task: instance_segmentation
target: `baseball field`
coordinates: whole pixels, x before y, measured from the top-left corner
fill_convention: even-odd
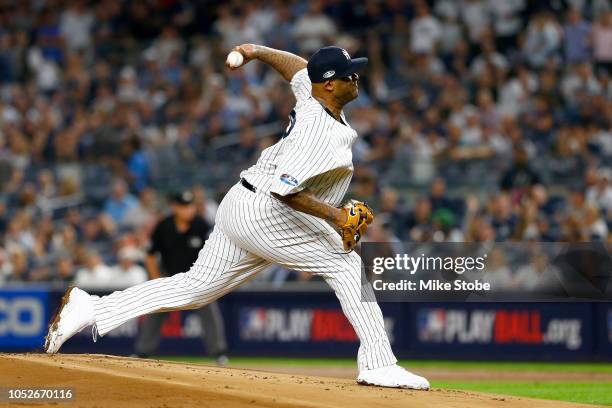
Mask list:
[[[75,399],[69,406],[80,407],[249,407],[259,406],[274,407],[501,407],[574,407],[612,404],[612,364],[491,363],[403,361],[402,365],[430,378],[433,389],[428,392],[357,386],[354,381],[356,364],[351,360],[234,358],[228,368],[211,365],[211,360],[176,357],[164,360],[145,360],[103,355],[63,354],[55,355],[33,354],[0,354],[0,384],[6,387],[68,387],[74,389]],[[27,405],[42,406],[46,404],[34,404],[30,401]],[[47,406],[58,406],[56,401]]]

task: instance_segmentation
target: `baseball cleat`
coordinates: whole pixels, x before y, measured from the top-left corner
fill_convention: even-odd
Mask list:
[[[427,379],[423,377],[414,374],[395,364],[389,366],[373,369],[361,371],[357,379],[357,383],[363,385],[368,385],[419,390],[429,390],[430,385]]]
[[[70,338],[74,335],[95,322],[93,304],[89,294],[82,290],[76,287],[69,287],[63,297],[58,311],[50,323],[44,346],[45,352],[50,354],[57,353],[62,345]]]

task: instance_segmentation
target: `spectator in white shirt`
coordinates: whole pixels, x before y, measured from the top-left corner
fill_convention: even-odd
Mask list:
[[[537,89],[538,84],[536,77],[523,66],[519,66],[516,70],[516,76],[505,83],[500,92],[499,104],[500,114],[515,117],[526,109],[527,103],[530,97]]]
[[[585,235],[589,240],[596,241],[606,241],[608,234],[608,228],[604,219],[601,215],[601,212],[597,205],[589,204],[586,209],[585,216],[581,220],[582,227]]]
[[[512,287],[513,277],[504,253],[501,249],[493,249],[489,254],[484,272],[482,276],[482,280],[490,284],[492,291],[501,291],[510,289]]]
[[[57,63],[53,60],[43,56],[42,47],[34,46],[28,50],[27,61],[28,66],[35,76],[38,89],[44,92],[48,92],[57,89],[60,83],[61,70]]]
[[[119,264],[114,267],[115,276],[113,282],[113,287],[116,289],[124,289],[144,282],[148,279],[147,274],[144,268],[136,263],[142,259],[142,252],[133,247],[123,247],[118,253]]]
[[[559,289],[560,284],[557,277],[556,268],[549,263],[548,257],[544,254],[536,254],[531,257],[530,263],[519,268],[514,279],[514,286],[519,289],[527,291],[536,292],[552,293]]]
[[[495,36],[495,41],[496,47],[500,52],[505,53],[511,49],[516,47],[516,39],[522,27],[520,13],[525,8],[526,0],[489,0],[487,5],[492,17],[492,25]]]
[[[467,28],[470,42],[474,45],[480,41],[481,35],[489,26],[490,22],[490,15],[488,11],[486,2],[483,0],[462,0],[460,8],[464,24]]]
[[[222,39],[224,49],[230,49],[237,44],[240,44],[239,34],[240,35],[239,27],[240,21],[233,11],[231,6],[228,4],[221,4],[217,9],[218,17],[213,26],[213,31],[219,34]]]
[[[424,2],[418,2],[415,6],[415,17],[411,24],[411,51],[414,53],[421,53],[430,54],[434,52],[437,44],[441,36],[441,29],[440,24],[436,18],[430,14],[428,7]]]
[[[91,31],[95,21],[94,16],[86,7],[86,1],[82,0],[77,0],[72,3],[67,3],[68,7],[62,14],[59,27],[62,36],[66,42],[69,49],[76,50],[86,49],[91,43]]]
[[[444,17],[441,24],[440,39],[439,43],[442,55],[448,56],[452,54],[457,45],[462,39],[463,35],[461,26],[460,25],[455,17]]]
[[[586,192],[586,199],[588,203],[596,205],[601,209],[606,212],[608,219],[612,220],[612,170],[608,168],[598,170],[598,180],[596,184],[588,188]]]
[[[321,1],[312,0],[308,12],[299,18],[296,22],[294,27],[293,34],[299,45],[300,51],[309,55],[323,46],[331,42],[332,38],[337,32],[336,26],[330,18],[322,12],[323,6]]]
[[[276,4],[270,3],[264,4],[256,2],[247,2],[244,6],[244,13],[247,26],[251,27],[260,35],[267,38],[270,34],[274,35],[276,26],[278,10]],[[252,39],[250,42],[254,42]]]
[[[75,281],[75,285],[85,290],[101,290],[114,287],[114,282],[115,274],[112,268],[104,264],[99,254],[92,251],[88,253],[85,266],[77,271]]]
[[[436,0],[433,7],[434,14],[443,19],[450,19],[455,20],[459,19],[460,6],[456,0]]]
[[[545,12],[534,17],[527,29],[527,36],[523,51],[524,57],[533,68],[542,68],[551,59],[555,60],[558,59],[561,45],[562,35],[561,27]]]
[[[158,38],[153,42],[152,48],[155,56],[160,64],[165,65],[173,56],[177,56],[180,58],[183,54],[185,47],[184,41],[182,39],[175,28],[171,26],[166,26],[161,32]]]
[[[560,85],[561,91],[566,103],[571,106],[579,102],[580,95],[592,96],[601,94],[602,90],[601,85],[593,73],[591,65],[587,62],[583,62],[575,65],[570,73],[563,78]]]

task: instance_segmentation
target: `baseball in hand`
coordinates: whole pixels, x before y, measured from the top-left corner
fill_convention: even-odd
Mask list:
[[[243,56],[240,52],[236,51],[231,51],[228,55],[226,60],[229,66],[233,68],[235,68],[239,67],[243,64],[244,60]]]

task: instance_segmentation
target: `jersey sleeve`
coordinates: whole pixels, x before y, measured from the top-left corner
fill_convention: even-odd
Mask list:
[[[271,192],[284,196],[298,192],[306,188],[315,177],[340,167],[334,151],[323,135],[309,132],[315,129],[311,126],[307,126],[299,130],[293,130],[299,134],[293,134],[286,140],[282,155],[277,166],[270,189]]]
[[[293,92],[298,103],[310,97],[311,95],[312,85],[310,80],[308,76],[307,69],[305,68],[296,73],[293,77],[290,84]]]

